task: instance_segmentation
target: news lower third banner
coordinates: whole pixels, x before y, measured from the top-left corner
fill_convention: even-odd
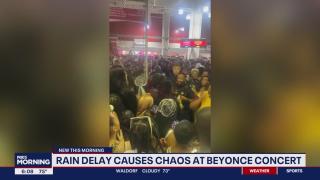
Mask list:
[[[277,167],[305,167],[305,154],[52,154],[52,161],[53,167],[102,167],[121,168],[134,167],[138,168],[143,167],[148,167],[152,168],[163,167],[171,168],[178,167],[190,168],[231,167],[268,167],[272,166]]]
[[[217,169],[237,169],[237,175],[245,176],[248,175],[270,175],[293,174],[301,174],[305,173],[306,163],[306,154],[302,153],[288,154],[125,154],[118,154],[112,153],[112,148],[88,147],[65,147],[61,148],[54,148],[52,152],[48,153],[15,153],[15,160],[14,175],[53,175],[65,173],[69,170],[71,172],[77,169],[81,169],[81,173],[85,172],[85,169],[107,169],[108,173],[119,174],[175,174],[184,171],[184,175],[196,170],[209,172],[213,172]]]

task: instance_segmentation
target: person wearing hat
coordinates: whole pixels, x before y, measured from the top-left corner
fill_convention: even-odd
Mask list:
[[[191,89],[194,93],[197,93],[200,89],[201,83],[200,85],[199,74],[199,69],[195,68],[194,67],[191,71],[191,77],[189,81],[189,85]]]
[[[157,112],[155,116],[155,121],[157,124],[159,128],[160,137],[163,138],[167,136],[168,132],[172,127],[173,122],[176,121],[177,121],[177,104],[175,100],[173,99],[163,99],[159,104],[158,109],[157,107]]]

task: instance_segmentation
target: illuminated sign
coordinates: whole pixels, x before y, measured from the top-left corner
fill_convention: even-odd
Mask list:
[[[207,41],[204,39],[184,39],[180,41],[180,47],[183,48],[195,48],[206,47],[207,45]]]

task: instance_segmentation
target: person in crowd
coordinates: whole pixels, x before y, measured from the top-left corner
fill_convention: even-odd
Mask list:
[[[113,107],[113,111],[117,114],[117,118],[118,117],[120,121],[120,125],[123,125],[122,122],[123,124],[122,119],[123,121],[122,113],[126,110],[125,107],[122,102],[121,97],[116,94],[110,94],[109,101],[110,105],[114,106]]]
[[[128,109],[135,113],[137,113],[137,100],[135,92],[129,85],[128,80],[126,73],[122,67],[118,67],[112,68],[111,67],[110,76],[110,95],[118,96],[120,99],[122,105],[123,103],[124,109]],[[119,115],[123,112],[119,112],[116,110]]]
[[[190,104],[190,109],[194,110],[192,111],[197,111],[203,109],[201,108],[211,107],[211,86],[209,81],[209,77],[205,76],[201,77],[201,86],[200,90],[197,94],[197,96]]]
[[[190,78],[189,83],[191,90],[195,93],[199,91],[200,89],[201,83],[200,85],[199,74],[199,70],[197,68],[193,68],[191,71],[191,75]]]
[[[173,131],[174,136],[176,141],[175,145],[171,146],[168,148],[167,149],[167,153],[193,153],[197,152],[197,150],[193,142],[195,142],[194,141],[196,137],[196,133],[194,125],[191,122],[187,120],[182,120],[176,125]]]
[[[153,105],[154,100],[153,99],[153,98],[150,93],[147,93],[143,95],[139,98],[138,103],[138,107],[137,116],[151,116],[151,109]]]
[[[109,146],[113,148],[113,152],[118,153],[122,153],[124,152],[132,149],[131,146],[130,141],[125,140],[121,127],[119,119],[117,114],[114,110],[113,106],[111,104],[110,106],[110,113],[109,117],[110,123],[110,133],[109,142]]]
[[[201,86],[200,90],[197,94],[196,98],[190,103],[190,109],[193,109],[191,110],[196,111],[206,107],[211,107],[211,88],[210,84],[209,79],[207,76],[203,76],[201,79]]]
[[[209,77],[209,71],[208,70],[204,70],[201,75],[201,77]]]
[[[129,110],[126,110],[122,112],[122,116],[120,117],[122,117],[121,122],[123,123],[120,123],[123,134],[125,141],[129,141],[130,129],[130,119],[136,116],[134,114],[133,112]]]
[[[171,130],[172,126],[172,125],[174,121],[177,121],[177,104],[175,100],[173,99],[163,99],[159,104],[157,112],[155,118],[155,122],[157,123],[159,130],[160,138],[162,138],[166,137],[167,134],[170,128]]]
[[[172,70],[171,74],[168,75],[169,79],[172,83],[173,84],[176,82],[177,78],[177,76],[181,73],[182,69],[180,64],[176,62],[175,63],[174,62],[172,66]]]
[[[126,152],[129,153],[158,153],[163,152],[163,150],[160,144],[159,137],[158,128],[154,122],[149,117],[143,116],[145,117],[141,117],[137,120],[133,122],[131,118],[130,136],[130,140],[132,148],[132,150]]]
[[[162,74],[163,72],[160,65],[155,65],[153,69],[152,70],[151,75],[155,74],[159,73],[157,74]]]
[[[117,66],[113,66],[110,70],[110,93],[113,94],[119,94],[119,90],[126,87],[126,75],[124,70],[121,66],[115,65]]]
[[[196,67],[199,71],[199,75],[200,77],[205,69],[205,66],[203,65],[199,62],[197,62],[195,66],[195,69]]]
[[[210,140],[211,134],[210,135],[211,123],[211,109],[209,106],[198,111],[195,115],[195,121],[196,119],[195,127],[198,135],[199,143],[199,151],[203,153],[210,153],[211,151],[211,149],[210,144],[211,144]]]
[[[154,74],[152,74],[149,79],[147,85],[146,90],[149,91],[152,89],[157,89],[158,91],[161,85],[166,79],[167,78],[163,75],[165,74],[156,73]]]
[[[163,80],[159,86],[159,90],[158,88],[159,94],[159,101],[156,102],[159,103],[162,99],[171,98],[175,98],[174,89],[174,88],[170,80],[166,79],[164,81]]]
[[[189,106],[192,101],[195,97],[194,93],[192,91],[188,85],[187,85],[186,81],[185,77],[186,78],[184,74],[180,73],[177,77],[177,79],[175,89],[175,93],[178,104],[180,109],[178,117],[180,119],[186,119],[192,122],[193,122],[193,113]]]
[[[200,84],[201,82],[201,86],[200,91],[208,90],[210,86],[210,83],[209,76],[202,76],[201,79]]]
[[[165,78],[164,74],[160,73],[155,73],[150,76],[150,80],[148,85],[153,88],[157,88],[159,87],[159,83],[160,84],[164,81],[166,77]]]

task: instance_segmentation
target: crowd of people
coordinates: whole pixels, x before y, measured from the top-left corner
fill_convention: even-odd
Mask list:
[[[128,55],[113,59],[111,63],[110,78],[110,95],[109,99],[110,107],[110,146],[113,147],[113,151],[119,153],[181,153],[204,152],[210,152],[210,122],[212,89],[210,81],[211,63],[210,59],[204,58],[193,59],[187,60],[182,57],[148,57],[148,63],[146,63],[143,56]]]

